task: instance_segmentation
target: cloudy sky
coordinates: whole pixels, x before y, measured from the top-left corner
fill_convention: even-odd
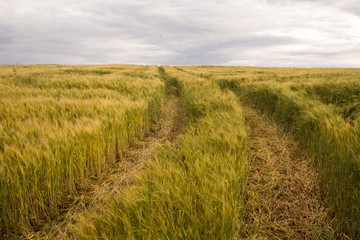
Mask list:
[[[41,64],[45,63],[68,64],[101,64],[116,63],[190,65],[233,65],[256,66],[319,67],[360,67],[360,0],[203,0],[196,1],[182,0],[154,0],[150,1],[110,0],[0,0],[0,64]]]

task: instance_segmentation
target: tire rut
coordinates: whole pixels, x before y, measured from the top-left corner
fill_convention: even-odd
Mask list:
[[[241,236],[245,239],[335,239],[335,232],[333,227],[335,223],[328,211],[323,205],[319,183],[317,174],[312,169],[310,165],[311,160],[299,147],[297,142],[280,133],[275,125],[267,123],[267,120],[254,110],[248,107],[244,107],[249,137],[251,158],[251,165],[249,170],[244,222],[247,228],[241,230]]]

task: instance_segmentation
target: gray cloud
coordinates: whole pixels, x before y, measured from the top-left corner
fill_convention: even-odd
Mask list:
[[[173,0],[161,1],[130,1],[92,0],[81,2],[63,0],[54,2],[48,1],[3,0],[0,4],[0,64],[8,64],[21,63],[25,64],[44,63],[82,64],[99,63],[176,64],[186,65],[199,64],[257,65],[268,66],[312,66],[321,60],[323,65],[333,65],[334,61],[329,58],[329,52],[333,52],[339,63],[346,63],[348,67],[360,66],[359,59],[355,58],[351,52],[359,52],[360,32],[359,3],[354,0],[349,0],[341,2],[320,0],[315,1],[305,0],[268,0],[220,1],[214,0],[195,2],[189,0],[177,1]],[[317,56],[311,59],[307,56]]]

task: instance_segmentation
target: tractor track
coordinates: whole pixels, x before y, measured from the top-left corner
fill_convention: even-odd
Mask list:
[[[275,124],[270,122],[262,115],[249,107],[244,106],[244,110],[249,137],[251,162],[248,178],[245,212],[244,220],[246,228],[241,230],[241,235],[243,239],[332,239],[336,238],[334,228],[335,222],[330,216],[329,212],[324,205],[322,200],[318,177],[316,173],[310,165],[311,160],[303,150],[299,147],[297,142],[279,132]]]

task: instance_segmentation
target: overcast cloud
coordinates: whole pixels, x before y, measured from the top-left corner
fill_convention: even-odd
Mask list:
[[[205,1],[173,0],[134,1],[126,0],[89,0],[85,1],[69,0],[1,0],[0,5],[0,64],[39,64],[46,63],[69,64],[101,64],[116,63],[188,65],[206,65],[210,64],[223,65],[309,67],[360,67],[360,0],[354,0],[267,0],[209,0]]]

